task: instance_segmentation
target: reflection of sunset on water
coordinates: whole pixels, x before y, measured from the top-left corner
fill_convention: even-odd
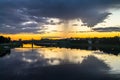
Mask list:
[[[70,49],[60,48],[62,49],[58,48],[40,48],[42,49],[38,50],[39,53],[44,56],[45,59],[51,59],[49,60],[54,59],[58,60],[56,59],[63,61],[65,60],[71,63],[82,63],[83,60],[89,56],[94,56],[99,59],[104,61],[106,63],[111,67],[113,71],[118,71],[120,74],[120,68],[119,70],[120,62],[120,56],[116,56],[111,54],[105,54],[102,52],[98,51],[84,50],[74,49]],[[96,54],[96,52],[98,53],[100,54]]]
[[[46,60],[47,60],[48,64],[51,65],[55,65],[66,64],[70,64],[72,63],[77,64],[81,64],[83,60],[90,56],[93,56],[103,61],[108,65],[109,65],[111,69],[110,72],[113,73],[120,73],[120,68],[119,70],[120,62],[120,55],[117,56],[112,54],[105,54],[104,52],[100,52],[99,50],[96,51],[92,50],[88,50],[72,49],[60,48],[50,47],[48,48],[43,47],[39,48],[32,48],[34,49],[30,48],[16,48],[15,51],[19,52],[23,52],[25,56],[25,53],[30,51],[30,52],[34,51],[35,53],[35,51],[39,54],[38,57],[40,56],[41,57]],[[31,61],[32,63],[32,58]],[[38,59],[37,61],[39,61]]]

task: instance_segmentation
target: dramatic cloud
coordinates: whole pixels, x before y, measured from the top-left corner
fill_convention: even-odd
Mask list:
[[[19,25],[22,23],[29,21],[34,21],[38,23],[46,23],[46,19],[49,18],[58,18],[62,20],[68,20],[77,19],[81,19],[83,23],[83,25],[85,25],[89,27],[93,27],[95,25],[104,21],[111,13],[110,14],[109,9],[118,8],[120,8],[120,0],[0,0],[0,25],[0,29],[2,29],[1,27],[5,27],[5,25],[9,26],[8,25],[13,27],[14,25],[17,29],[18,27],[16,26],[20,26],[24,28],[24,25]],[[38,25],[37,26],[38,28]]]
[[[109,32],[116,31],[120,31],[120,27],[109,27],[105,28],[93,28],[94,31],[103,32]]]

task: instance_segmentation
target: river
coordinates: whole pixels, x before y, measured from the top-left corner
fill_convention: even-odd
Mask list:
[[[92,50],[74,49],[67,48],[49,47],[44,47],[38,46],[40,47],[31,48],[27,47],[21,48],[15,48],[10,50],[8,54],[5,55],[0,57],[0,80],[120,80],[120,55],[115,55],[111,53],[106,53],[102,51],[98,50]]]

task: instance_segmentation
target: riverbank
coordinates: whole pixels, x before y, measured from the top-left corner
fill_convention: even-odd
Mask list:
[[[0,44],[0,52],[3,52],[1,51],[6,50],[19,47],[23,45],[19,43],[2,43],[4,44]]]

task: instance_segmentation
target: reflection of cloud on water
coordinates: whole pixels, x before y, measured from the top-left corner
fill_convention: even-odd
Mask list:
[[[15,48],[14,51],[17,52],[27,52],[32,50],[32,48]]]
[[[8,77],[13,76],[17,76],[24,79],[20,79],[23,80],[32,80],[33,76],[34,78],[34,80],[38,78],[38,79],[49,80],[65,80],[74,80],[78,79],[78,80],[82,79],[86,80],[90,79],[95,80],[102,80],[103,77],[108,80],[112,80],[112,79],[108,77],[111,77],[111,74],[106,74],[112,69],[110,68],[114,69],[113,68],[118,70],[117,66],[118,67],[119,66],[120,56],[116,56],[111,54],[105,54],[99,51],[83,50],[76,49],[54,48],[40,48],[36,49],[36,48],[32,50],[33,49],[25,49],[23,48],[19,49],[12,49],[11,52],[12,52],[8,59],[7,57],[5,57],[2,59],[0,59],[0,65],[1,63],[0,70],[0,74],[3,73],[0,76],[0,78],[3,78],[7,76],[3,74],[6,74],[7,72]],[[8,67],[9,65],[9,69]],[[20,77],[21,76],[23,77]]]
[[[105,71],[106,70],[107,71],[111,68],[105,63],[104,62],[104,61],[99,59],[94,56],[89,56],[87,57],[82,61],[81,66],[85,67],[89,69],[90,67],[90,70],[97,71]]]
[[[106,64],[110,66],[111,70],[109,71],[113,72],[114,70],[114,73],[120,73],[120,67],[119,69],[120,63],[120,55],[117,56],[112,54],[105,54],[105,53],[98,50],[97,51],[85,50],[73,49],[69,49],[61,48],[63,49],[57,48],[43,48],[37,51],[37,52],[41,54],[41,56],[42,54],[44,58],[47,59],[48,63],[48,64],[52,65],[65,64],[67,63],[68,65],[68,61],[70,63],[75,63],[80,64],[86,57],[90,56],[94,56],[101,60],[103,60]]]
[[[96,52],[92,52],[95,54],[92,54],[98,58],[98,59],[105,60],[103,61],[111,67],[110,73],[119,74],[120,74],[120,67],[119,69],[120,65],[120,55],[117,56],[112,54],[106,54],[102,52],[98,51]]]
[[[34,72],[27,75],[32,75],[34,78],[35,79],[52,80],[82,80],[80,79],[85,80],[105,80],[105,79],[109,80],[113,80],[113,77],[112,79],[111,75],[105,73],[110,69],[108,65],[107,65],[101,60],[100,60],[93,56],[87,56],[89,57],[85,57],[87,58],[83,60],[81,64],[75,64],[73,63],[69,64],[65,64],[53,66],[48,66],[40,68],[34,68],[29,72]],[[28,77],[27,79],[29,79]]]
[[[104,52],[97,51],[85,50],[74,49],[56,48],[34,48],[36,49],[28,48],[15,48],[17,49],[12,49],[12,51],[11,52],[16,54],[11,54],[10,56],[6,56],[5,58],[7,62],[11,63],[15,61],[18,62],[16,61],[20,62],[18,61],[24,62],[27,67],[28,64],[28,68],[30,64],[35,64],[38,66],[42,66],[45,65],[43,66],[53,65],[68,64],[74,63],[77,64],[81,64],[84,59],[89,56],[94,56],[101,60],[102,60],[111,67],[111,70],[110,71],[114,73],[120,73],[120,67],[119,69],[120,63],[120,55],[116,56],[111,54],[104,54]],[[36,64],[39,63],[40,62],[42,64]]]
[[[59,63],[61,64],[68,63],[68,61],[72,63],[81,63],[84,58],[85,57],[90,55],[93,53],[90,51],[82,50],[74,49],[70,49],[60,48],[62,49],[58,48],[43,48],[39,50],[36,51],[39,53],[46,59],[47,59],[51,60],[49,59],[54,60],[61,61]]]
[[[33,63],[37,62],[37,59],[32,60],[34,59],[28,59],[24,57],[22,60],[29,63]]]

